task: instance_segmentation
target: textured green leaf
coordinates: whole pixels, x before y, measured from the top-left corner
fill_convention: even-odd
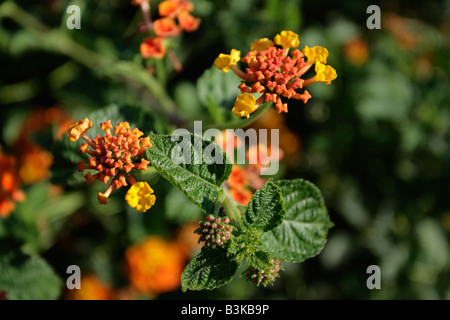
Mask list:
[[[286,210],[280,188],[271,180],[268,180],[262,187],[257,190],[247,206],[243,216],[243,224],[245,228],[251,227],[266,232],[277,227],[282,221]]]
[[[186,290],[211,290],[227,284],[231,281],[236,271],[238,264],[227,256],[227,251],[223,248],[218,247],[214,249],[210,247],[203,247],[200,253],[195,257],[191,261],[186,267],[181,277],[182,289],[185,293]]]
[[[0,254],[0,291],[6,291],[8,299],[15,300],[51,300],[58,299],[62,289],[63,284],[61,279],[57,276],[50,266],[41,258],[37,256],[27,256],[18,252],[10,252],[6,254]]]
[[[195,204],[201,208],[207,213],[212,211],[220,193],[222,184],[228,177],[231,171],[232,164],[227,163],[227,158],[218,145],[212,142],[203,141],[199,137],[189,133],[177,135],[162,135],[150,134],[150,139],[153,147],[147,149],[146,157],[161,175],[170,181],[176,188],[182,192]],[[215,148],[215,153],[210,152],[211,148]],[[212,153],[215,158],[209,156]],[[218,157],[219,161],[215,161]]]
[[[269,254],[269,253],[262,251],[258,251],[253,254],[254,255],[249,255],[246,257],[246,261],[248,265],[259,270],[261,270],[265,268],[271,264],[271,258]]]
[[[286,213],[283,221],[280,226],[269,232],[263,233],[262,238],[263,244],[262,249],[268,251],[272,257],[281,259],[290,262],[300,262],[312,257],[320,253],[326,242],[329,229],[332,225],[327,212],[321,193],[314,185],[307,181],[300,179],[294,180],[281,180],[276,182],[282,192],[286,208]]]

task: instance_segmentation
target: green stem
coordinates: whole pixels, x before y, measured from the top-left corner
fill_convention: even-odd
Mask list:
[[[236,203],[231,197],[225,187],[224,190],[225,199],[223,203],[226,214],[230,219],[230,222],[240,230],[242,226],[242,222],[241,213],[237,207]]]

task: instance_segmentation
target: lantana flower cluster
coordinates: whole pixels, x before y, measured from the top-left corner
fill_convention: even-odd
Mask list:
[[[283,31],[276,35],[273,41],[267,38],[257,40],[251,44],[250,51],[241,59],[241,52],[235,49],[231,50],[230,54],[221,54],[214,60],[214,65],[225,72],[231,70],[243,80],[239,86],[241,93],[237,98],[232,111],[236,116],[248,118],[264,102],[274,102],[278,112],[288,112],[288,105],[282,99],[292,99],[301,100],[304,104],[312,97],[305,87],[316,82],[323,82],[329,85],[337,76],[335,69],[326,64],[329,51],[325,47],[316,46],[311,48],[307,46],[301,51],[297,48],[300,42],[297,34],[291,31]],[[315,76],[308,79],[301,78],[314,64]],[[248,66],[243,71],[236,66],[240,60]],[[254,94],[262,94],[256,100]]]
[[[187,0],[167,0],[163,1],[158,4],[158,18],[152,21],[150,13],[150,0],[132,0],[131,4],[140,6],[145,19],[145,24],[143,30],[148,30],[152,35],[145,38],[140,45],[140,49],[141,55],[145,58],[151,58],[162,59],[168,53],[167,48],[166,39],[178,36],[183,32],[195,32],[199,27],[201,20],[193,16],[194,4]],[[173,61],[175,66],[179,61],[171,53],[170,57]]]
[[[98,135],[93,139],[86,133],[92,126],[92,122],[87,117],[69,126],[68,133],[68,137],[70,141],[77,141],[80,137],[87,142],[81,144],[79,151],[91,156],[87,162],[83,160],[79,161],[78,166],[78,171],[90,170],[84,177],[89,185],[97,180],[101,181],[106,184],[109,180],[110,183],[105,193],[98,192],[98,200],[100,204],[107,204],[107,200],[113,190],[128,185],[127,180],[132,185],[124,198],[130,206],[141,212],[144,212],[154,205],[156,199],[153,189],[149,186],[147,182],[137,182],[131,173],[133,169],[145,171],[150,162],[141,157],[147,148],[152,146],[149,137],[142,137],[143,133],[137,128],[131,130],[130,126],[128,122],[120,122],[113,128],[110,120],[100,124],[100,128],[105,132],[105,136]],[[91,170],[98,171],[93,176]]]

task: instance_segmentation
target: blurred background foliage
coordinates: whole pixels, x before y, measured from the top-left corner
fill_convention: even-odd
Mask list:
[[[369,30],[366,26],[368,1],[232,0],[193,0],[195,16],[202,19],[199,30],[172,39],[170,44],[184,68],[177,73],[168,59],[144,60],[138,52],[142,34],[131,37],[142,17],[141,12],[127,1],[47,0],[31,1],[19,0],[0,3],[0,82],[2,169],[13,164],[19,168],[17,179],[26,198],[0,220],[0,279],[14,279],[0,283],[8,298],[134,299],[138,298],[187,299],[450,299],[450,257],[449,242],[450,220],[450,107],[449,75],[450,1],[378,1],[381,11],[381,30]],[[157,203],[147,214],[141,214],[123,205],[123,193],[112,197],[107,206],[99,206],[96,199],[97,184],[87,187],[73,165],[80,157],[62,136],[68,124],[89,114],[103,121],[112,118],[143,126],[141,130],[169,133],[176,127],[191,127],[194,120],[225,125],[231,118],[228,106],[239,91],[235,79],[210,68],[216,56],[233,48],[246,52],[255,39],[274,36],[281,30],[291,30],[299,34],[301,46],[325,46],[330,52],[328,63],[337,70],[338,78],[330,85],[320,84],[311,88],[312,99],[308,103],[290,102],[288,114],[279,115],[271,109],[251,125],[256,128],[278,128],[284,155],[280,177],[308,179],[317,185],[323,193],[334,226],[324,250],[320,255],[301,264],[288,265],[273,287],[257,288],[243,277],[236,277],[228,286],[211,291],[181,293],[178,282],[180,267],[198,250],[192,232],[200,212],[167,182],[150,172],[152,185],[157,191]],[[77,264],[83,272],[83,293],[63,290],[67,266]],[[81,30],[68,30],[66,7],[75,3],[81,7]],[[374,264],[381,267],[381,291],[366,288],[367,267]],[[150,282],[137,293],[136,284]]]

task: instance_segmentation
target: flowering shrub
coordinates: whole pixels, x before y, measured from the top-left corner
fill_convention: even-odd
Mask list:
[[[195,232],[201,235],[198,242],[205,242],[205,247],[186,267],[182,274],[181,281],[183,291],[211,289],[227,284],[244,258],[251,267],[249,278],[265,286],[273,283],[278,275],[280,259],[290,262],[300,262],[315,255],[322,250],[331,224],[320,193],[312,184],[303,180],[283,180],[263,179],[251,172],[259,169],[265,163],[262,159],[268,150],[267,146],[260,144],[248,149],[247,158],[253,164],[245,168],[230,164],[222,148],[213,141],[204,140],[190,133],[169,136],[152,133],[143,138],[143,132],[136,128],[132,130],[128,122],[119,122],[112,132],[111,119],[99,124],[106,136],[89,137],[87,132],[94,124],[87,117],[69,126],[68,139],[74,143],[81,138],[86,141],[79,146],[79,152],[91,155],[88,162],[81,160],[78,164],[78,171],[97,170],[94,176],[90,171],[84,176],[89,185],[97,179],[105,183],[111,181],[105,193],[98,192],[99,204],[107,204],[107,200],[113,190],[127,185],[127,179],[132,185],[126,193],[125,199],[129,206],[141,212],[151,209],[156,200],[155,192],[146,181],[137,182],[132,171],[146,171],[150,165],[207,215]],[[283,107],[277,94],[300,99],[295,90],[302,89],[301,75],[312,65],[316,64],[316,76],[304,82],[310,83],[321,81],[328,83],[336,77],[335,70],[325,64],[328,52],[323,48],[304,49],[308,63],[304,63],[303,54],[298,50],[294,50],[292,59],[287,56],[287,49],[298,46],[298,36],[290,31],[282,31],[272,42],[265,39],[259,40],[252,44],[252,48],[263,49],[251,51],[244,60],[249,66],[240,88],[243,93],[238,96],[233,110],[234,114],[247,117],[258,107],[253,96],[249,92],[261,92],[265,90],[261,83],[269,87],[264,96],[266,102],[275,102],[278,110],[287,112],[287,107]],[[242,74],[235,67],[239,59],[239,51],[233,49],[230,55],[220,54],[213,64],[227,73],[229,68],[238,74]],[[135,286],[146,292],[151,292],[152,288],[144,289],[145,276],[133,280]],[[191,157],[181,162],[175,158],[180,146],[185,157],[187,153]],[[238,141],[221,136],[222,147]],[[207,150],[215,150],[215,161],[211,162]],[[315,225],[307,228],[297,222]],[[271,94],[278,98],[268,99]],[[311,240],[305,243],[304,236]],[[314,214],[306,214],[311,209]],[[200,142],[201,148],[196,147]]]
[[[76,1],[70,5],[80,6],[79,28],[70,29],[70,22],[78,19],[76,10],[70,13],[64,1],[4,1],[0,3],[0,59],[2,67],[0,95],[0,299],[160,299],[221,298],[229,299],[404,298],[448,298],[448,235],[450,216],[447,201],[449,170],[448,144],[450,128],[447,60],[448,42],[444,15],[432,23],[432,16],[447,12],[433,0],[431,16],[425,4],[412,5],[402,13],[382,12],[382,29],[369,30],[364,23],[365,2],[349,6],[345,1],[318,7],[316,2],[286,0],[281,6],[274,1],[149,0],[111,1]],[[362,275],[371,264],[382,267],[382,290],[368,290]],[[81,289],[71,289],[65,279],[76,280],[77,274],[70,275],[68,265],[79,266]],[[409,11],[428,17],[427,23],[405,16]]]

